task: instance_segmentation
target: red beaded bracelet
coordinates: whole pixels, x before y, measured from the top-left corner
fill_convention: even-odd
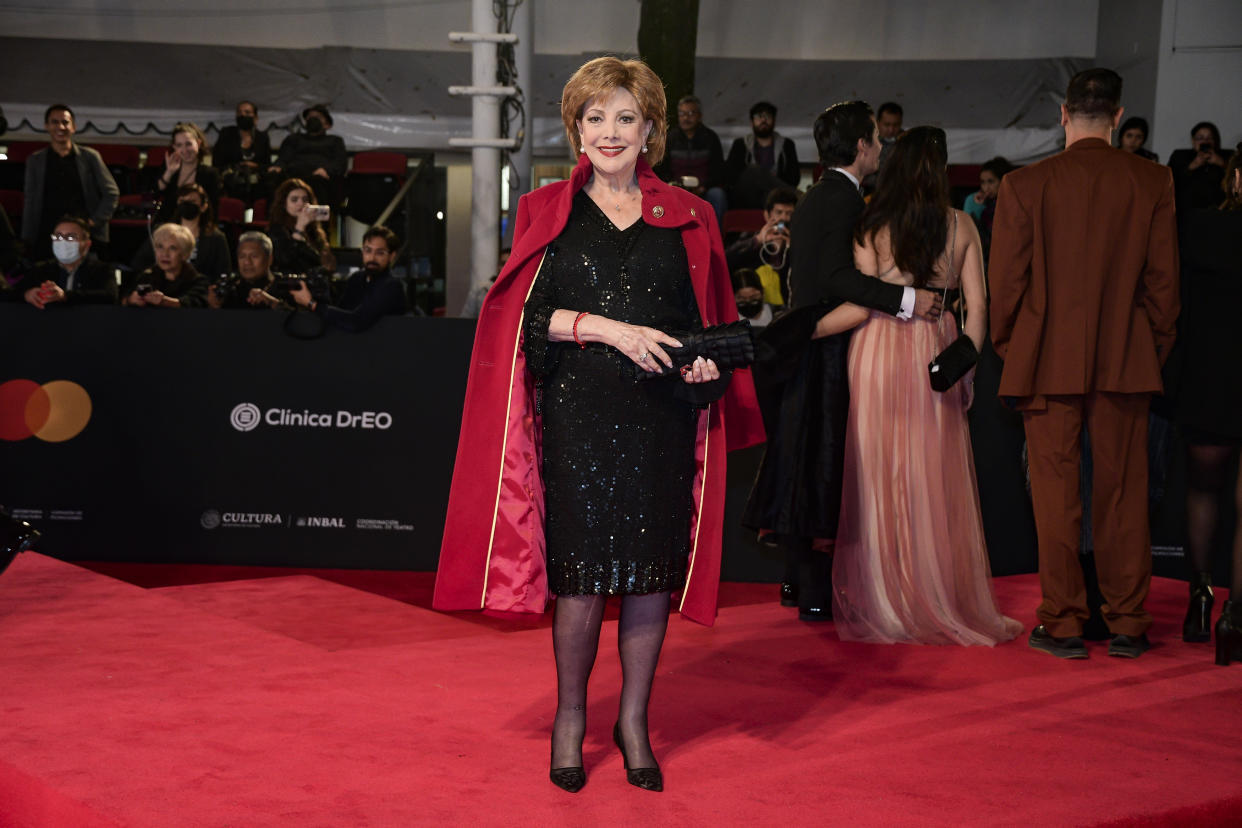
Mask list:
[[[579,337],[578,332],[578,325],[580,320],[589,314],[589,312],[580,312],[575,318],[572,329],[573,337],[574,341],[578,344],[581,349],[585,349],[586,345]]]

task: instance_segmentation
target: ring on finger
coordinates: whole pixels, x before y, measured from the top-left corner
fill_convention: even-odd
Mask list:
[[[643,362],[647,360],[650,353],[644,352],[640,354],[639,359],[640,362]]]

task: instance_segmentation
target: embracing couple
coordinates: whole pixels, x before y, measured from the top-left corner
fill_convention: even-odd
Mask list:
[[[843,640],[992,645],[1016,637],[1022,625],[1000,614],[992,590],[966,415],[972,396],[972,377],[966,376],[941,393],[931,388],[927,365],[962,335],[979,351],[987,329],[987,303],[980,241],[972,220],[950,206],[945,133],[934,127],[914,127],[897,140],[870,204],[864,204],[858,183],[878,168],[880,149],[873,112],[865,102],[835,104],[816,119],[813,133],[825,173],[796,209],[792,224],[790,286],[794,311],[768,329],[763,346],[781,383],[778,417],[743,521],[750,527],[771,530],[785,548],[787,567],[781,602],[798,605],[802,620],[834,620]]]

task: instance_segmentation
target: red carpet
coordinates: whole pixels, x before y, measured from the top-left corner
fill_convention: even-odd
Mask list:
[[[1214,667],[1210,647],[1179,642],[1185,584],[1157,580],[1152,597],[1155,649],[1137,661],[1106,658],[1100,644],[1087,662],[1062,662],[1029,650],[1022,639],[994,650],[841,644],[829,625],[805,625],[776,604],[773,585],[726,584],[716,628],[673,620],[652,705],[653,740],[664,767],[667,791],[656,795],[625,785],[620,758],[608,740],[619,687],[614,622],[608,622],[591,690],[587,788],[574,797],[547,782],[548,731],[554,700],[550,641],[544,619],[519,622],[429,611],[429,574],[90,564],[133,583],[27,553],[0,580],[0,826],[399,826],[429,824],[700,825],[1237,825],[1242,823],[1242,664]],[[1029,625],[1038,590],[1033,576],[997,580],[1004,610]]]

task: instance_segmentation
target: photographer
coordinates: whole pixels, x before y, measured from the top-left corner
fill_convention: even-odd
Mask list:
[[[754,270],[763,282],[763,298],[766,303],[778,307],[783,306],[788,292],[789,257],[789,227],[798,199],[798,192],[791,187],[777,187],[767,194],[764,211],[765,225],[756,233],[742,235],[726,249],[726,259],[730,272],[745,268]]]
[[[1193,148],[1176,150],[1171,154],[1168,165],[1173,170],[1179,219],[1195,208],[1213,208],[1219,206],[1222,199],[1221,185],[1231,152],[1220,149],[1220,132],[1212,122],[1199,122],[1191,131]]]
[[[396,235],[388,228],[376,226],[369,229],[363,238],[362,253],[364,268],[350,275],[338,306],[334,306],[316,298],[304,282],[289,292],[296,303],[322,315],[327,322],[348,331],[361,331],[370,327],[384,315],[403,315],[408,308],[404,287],[392,274],[390,269],[400,246]]]
[[[92,244],[89,223],[82,217],[65,216],[55,225],[50,239],[55,259],[38,263],[14,286],[13,293],[40,310],[55,304],[115,304],[117,299],[117,286],[113,268],[106,265],[90,253]]]
[[[270,238],[261,232],[249,231],[239,236],[237,248],[237,273],[222,277],[208,288],[207,305],[214,309],[275,308],[288,303],[286,299],[278,298],[282,293],[286,298],[288,293],[275,287],[278,276],[271,271],[273,247]]]
[[[168,308],[201,307],[206,305],[208,280],[188,262],[194,246],[194,238],[190,231],[178,224],[168,223],[155,229],[153,236],[156,265],[138,274],[131,288],[126,291],[122,304],[133,307],[159,307]]]

